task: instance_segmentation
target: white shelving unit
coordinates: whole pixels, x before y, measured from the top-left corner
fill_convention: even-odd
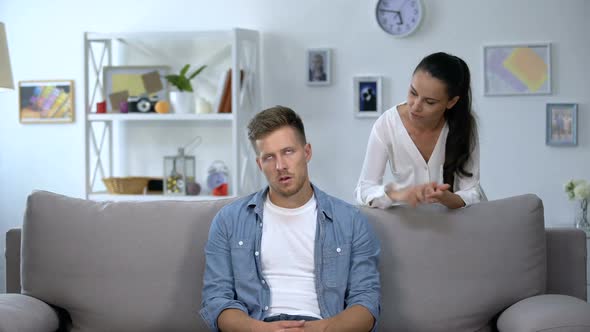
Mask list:
[[[101,178],[117,176],[163,176],[163,158],[167,155],[175,155],[177,148],[185,145],[196,135],[201,136],[203,143],[196,149],[197,161],[197,181],[206,189],[206,170],[211,160],[223,160],[229,169],[229,196],[240,196],[259,189],[262,185],[262,179],[255,163],[255,158],[246,135],[246,125],[253,115],[260,110],[260,53],[259,32],[237,28],[225,31],[185,31],[121,33],[85,33],[85,157],[86,161],[85,182],[87,198],[95,200],[199,200],[220,199],[225,197],[209,196],[206,190],[199,196],[132,195],[112,195],[107,193]],[[197,94],[209,94],[209,101],[213,102],[211,96],[218,94],[219,82],[228,69],[232,67],[232,113],[222,114],[214,113],[204,114],[112,113],[96,114],[96,103],[106,99],[102,75],[104,66],[169,66],[173,73],[188,62],[193,67],[205,64],[208,68],[192,82]],[[243,76],[240,85],[240,71]]]

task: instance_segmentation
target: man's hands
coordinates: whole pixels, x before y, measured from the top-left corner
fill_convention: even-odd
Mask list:
[[[222,331],[237,332],[325,332],[330,319],[311,321],[307,322],[303,320],[297,321],[286,321],[266,322],[254,319],[250,317],[240,310],[234,309],[227,309],[222,312],[218,318],[218,326]]]
[[[222,311],[218,318],[218,326],[221,331],[234,332],[302,332],[313,331],[309,329],[304,328],[306,322],[302,320],[300,321],[288,321],[266,322],[254,319],[250,317],[243,311],[236,309],[227,309]]]
[[[302,321],[283,321],[271,322],[257,321],[252,325],[250,330],[253,332],[301,332],[312,331],[304,327],[306,323],[303,319]]]
[[[437,203],[442,204],[452,209],[462,207],[465,205],[461,197],[449,191],[450,185],[446,184],[439,184],[435,182],[418,185],[397,191],[394,189],[392,184],[388,184],[385,189],[386,194],[394,201],[403,202],[415,208],[418,204]]]

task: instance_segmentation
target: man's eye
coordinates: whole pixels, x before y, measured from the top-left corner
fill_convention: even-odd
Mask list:
[[[427,104],[432,105],[436,103],[433,101],[427,101]]]
[[[295,151],[291,149],[288,149],[284,151],[286,152],[285,153],[287,154],[291,154]]]
[[[413,96],[417,96],[417,93],[414,91],[410,91],[410,92]]]
[[[272,160],[273,158],[273,156],[272,155],[268,155],[263,158],[265,161]]]

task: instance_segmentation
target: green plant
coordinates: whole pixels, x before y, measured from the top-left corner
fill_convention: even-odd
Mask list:
[[[179,74],[167,75],[165,77],[169,83],[173,85],[180,91],[193,92],[193,89],[190,81],[194,78],[206,68],[206,65],[204,65],[195,70],[193,73],[187,76],[191,64],[186,64],[181,70]]]

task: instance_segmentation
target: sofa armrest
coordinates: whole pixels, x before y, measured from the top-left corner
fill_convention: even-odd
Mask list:
[[[45,303],[35,298],[29,296],[18,294],[0,294],[0,332],[53,332],[58,330],[59,324],[58,316],[52,307]]]
[[[6,293],[21,293],[20,276],[20,263],[21,241],[21,229],[10,229],[6,234],[6,241],[5,243],[6,247],[5,251],[6,265],[5,273]]]
[[[497,321],[497,327],[500,332],[535,332],[540,331],[563,332],[569,332],[586,331],[590,330],[590,304],[574,297],[563,295],[554,295],[541,295],[528,298],[517,303],[505,310],[499,317]]]
[[[585,233],[581,229],[567,228],[546,228],[547,255],[547,294],[559,294],[573,296],[587,301],[587,290],[586,286],[587,280],[586,261],[587,257]]]

